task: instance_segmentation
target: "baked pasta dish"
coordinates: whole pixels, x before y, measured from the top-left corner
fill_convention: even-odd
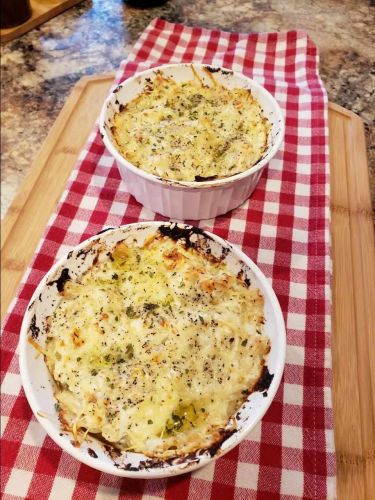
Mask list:
[[[159,71],[142,92],[125,106],[120,105],[120,110],[114,117],[111,131],[116,146],[122,156],[136,167],[162,178],[180,181],[200,181],[218,179],[234,175],[249,169],[261,159],[267,148],[267,138],[272,125],[263,114],[260,105],[248,89],[240,88],[228,89],[218,84],[207,68],[208,74],[213,82],[210,86],[203,84],[196,72],[195,80],[179,83],[164,75]]]
[[[93,265],[77,280],[68,279],[63,286],[61,301],[47,322],[47,338],[44,354],[46,363],[55,383],[55,395],[63,428],[72,433],[77,445],[90,433],[120,450],[139,452],[149,457],[160,459],[182,456],[221,442],[222,431],[256,385],[264,368],[265,358],[270,348],[269,339],[263,334],[264,312],[263,298],[258,289],[251,287],[241,273],[236,276],[230,272],[226,263],[179,239],[174,239],[159,230],[141,245],[125,239],[111,248],[103,247]]]

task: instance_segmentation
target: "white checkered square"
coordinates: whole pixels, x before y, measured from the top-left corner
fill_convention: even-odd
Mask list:
[[[0,420],[0,428],[1,436],[2,436],[4,432],[6,427],[9,420],[9,417],[4,415],[1,415]]]
[[[114,201],[111,206],[111,212],[114,216],[115,215],[123,216],[126,210],[127,206],[128,205],[124,202]]]
[[[25,433],[23,439],[23,443],[32,446],[40,447],[42,446],[46,436],[46,433],[41,425],[37,421],[31,420]]]
[[[259,263],[270,264],[272,265],[274,261],[275,257],[275,250],[259,249],[258,252],[257,262]]]
[[[301,385],[297,384],[284,383],[284,402],[288,404],[297,405],[298,405],[302,406],[303,402],[303,388]]]
[[[277,234],[277,227],[273,225],[263,224],[262,223],[260,235],[264,237],[275,238]]]
[[[106,177],[104,176],[97,175],[93,175],[91,179],[90,185],[94,187],[102,188],[105,184],[106,180]]]
[[[98,200],[94,197],[88,195],[84,195],[82,199],[80,204],[80,208],[89,210],[93,210],[95,208],[97,201]]]
[[[307,284],[305,283],[300,283],[292,282],[290,283],[289,292],[289,296],[293,298],[297,298],[306,300],[307,296]]]
[[[64,499],[72,498],[75,486],[75,481],[68,478],[64,478],[56,476],[54,480],[52,488],[49,496],[49,500],[66,500]],[[108,497],[102,496],[99,498],[103,499],[110,498],[114,497]],[[98,488],[102,489],[103,487]],[[98,496],[95,497],[98,498]]]
[[[214,477],[215,466],[216,465],[212,462],[201,468],[193,472],[192,475],[193,477],[209,481],[212,481]]]
[[[282,469],[281,482],[281,494],[290,495],[295,498],[303,498],[303,479],[304,477],[303,472],[290,470]]]
[[[87,227],[88,222],[83,220],[75,219],[73,219],[69,227],[69,232],[72,233],[79,234],[83,234],[85,231]]]
[[[27,470],[21,470],[15,467],[11,472],[11,473],[5,488],[5,493],[17,497],[26,498],[27,494],[32,477],[32,472]]]
[[[113,165],[114,161],[114,157],[108,154],[103,154],[100,159],[100,166],[105,167],[110,167]]]
[[[292,268],[306,270],[307,268],[308,260],[308,256],[306,255],[296,254],[292,254],[291,261],[291,266]]]
[[[329,369],[333,368],[332,367],[332,360],[331,349],[329,348],[325,348],[324,351],[324,368]]]
[[[22,384],[20,375],[18,374],[7,372],[3,380],[3,382],[1,388],[1,393],[15,396],[18,395]]]
[[[302,449],[303,447],[303,435],[302,428],[300,427],[282,424],[282,445],[286,447]]]
[[[155,216],[155,213],[149,209],[145,207],[142,207],[139,217],[140,219],[145,220],[153,220]]]
[[[264,204],[264,212],[266,213],[273,214],[277,214],[279,213],[280,207],[278,203],[266,201]]]
[[[308,231],[299,229],[293,228],[292,236],[292,240],[296,242],[303,243],[307,243],[308,241]]]
[[[242,219],[232,218],[230,222],[230,230],[233,231],[245,232],[246,225],[247,221],[244,219]]]
[[[297,147],[297,153],[298,155],[302,155],[310,157],[311,153],[311,146],[309,145],[298,144]]]
[[[309,219],[309,207],[305,206],[296,205],[294,208],[294,216],[298,218],[305,219]]]
[[[298,330],[302,331],[305,330],[306,318],[307,317],[303,314],[295,313],[288,313],[287,320],[287,328],[289,328],[294,330]]]
[[[286,363],[293,365],[305,366],[304,365],[304,357],[305,359],[304,348],[301,346],[291,345],[287,345],[286,354]]]
[[[327,451],[331,453],[334,453],[335,449],[334,436],[334,431],[331,429],[326,429],[325,431],[325,435]]]
[[[258,478],[259,474],[259,464],[252,464],[244,463],[240,462],[237,467],[236,482],[237,487],[245,488],[253,490],[257,489]]]
[[[297,182],[296,185],[296,195],[309,197],[308,196],[310,195],[310,185],[299,182]]]
[[[259,422],[252,430],[249,434],[247,438],[248,439],[251,441],[261,442],[261,422]]]
[[[56,258],[55,259],[56,261],[63,257],[65,257],[69,252],[72,249],[71,246],[65,245],[61,245],[58,250],[56,254]]]
[[[266,187],[267,191],[271,192],[275,192],[279,193],[281,190],[281,180],[275,179],[269,179],[268,178]]]

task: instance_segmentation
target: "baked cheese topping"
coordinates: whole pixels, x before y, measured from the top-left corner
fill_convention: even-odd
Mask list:
[[[267,137],[271,127],[269,122],[263,115],[260,105],[248,89],[238,88],[230,90],[218,84],[211,86],[204,85],[199,79],[178,83],[159,72],[154,79],[141,94],[126,105],[114,118],[112,133],[119,152],[132,164],[147,172],[166,179],[182,181],[200,181],[227,177],[247,170],[260,160],[267,147]],[[215,84],[214,77],[210,74],[211,78]]]
[[[141,452],[150,457],[169,458],[208,448],[220,439],[220,433],[254,387],[260,377],[270,342],[263,332],[263,298],[258,290],[247,286],[242,278],[231,274],[226,264],[205,256],[199,251],[158,233],[141,247],[133,243],[120,242],[111,251],[104,249],[98,262],[76,282],[66,281],[61,302],[49,320],[45,357],[47,365],[56,383],[56,396],[60,410],[60,419],[66,429],[72,431],[77,442],[83,441],[86,432],[98,435],[122,450]]]

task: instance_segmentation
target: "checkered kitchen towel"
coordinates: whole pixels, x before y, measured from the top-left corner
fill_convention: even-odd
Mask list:
[[[6,498],[22,497],[42,499],[92,498],[201,499],[304,498],[322,499],[335,497],[335,465],[331,399],[330,309],[329,204],[327,98],[318,73],[318,56],[316,47],[304,32],[241,34],[187,27],[155,19],[145,30],[127,60],[122,63],[117,80],[123,80],[138,70],[169,62],[194,61],[223,66],[245,73],[266,87],[281,105],[286,117],[285,143],[264,173],[251,199],[230,213],[212,220],[201,221],[199,225],[240,246],[259,266],[272,283],[281,305],[287,326],[287,354],[283,381],[269,410],[247,439],[225,456],[199,471],[174,478],[148,481],[121,478],[98,472],[80,463],[61,450],[46,435],[33,416],[21,387],[16,349],[23,315],[34,289],[53,263],[75,245],[106,227],[146,220],[166,220],[139,205],[127,191],[113,160],[105,150],[96,127],[80,157],[56,211],[52,217],[5,323],[2,359],[2,488]]]

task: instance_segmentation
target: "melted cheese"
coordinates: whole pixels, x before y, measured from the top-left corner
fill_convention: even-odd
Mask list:
[[[147,89],[126,105],[125,109],[115,115],[112,130],[113,137],[120,152],[129,162],[147,172],[163,178],[182,181],[190,181],[228,177],[248,169],[261,158],[266,149],[270,123],[263,115],[259,104],[247,89],[239,88],[230,90],[219,85],[205,86],[199,81],[190,81],[180,84],[158,73],[152,84],[148,85]]]
[[[49,320],[45,359],[57,387],[55,395],[59,403],[61,419],[65,426],[76,434],[86,431],[99,435],[122,450],[133,450],[154,457],[172,457],[208,447],[217,441],[230,416],[238,409],[259,378],[269,346],[268,338],[262,333],[263,317],[263,299],[258,289],[248,288],[241,278],[231,274],[225,264],[206,257],[196,250],[159,235],[141,248],[121,242],[110,252],[105,248],[100,261],[76,282],[66,282],[61,302]]]

